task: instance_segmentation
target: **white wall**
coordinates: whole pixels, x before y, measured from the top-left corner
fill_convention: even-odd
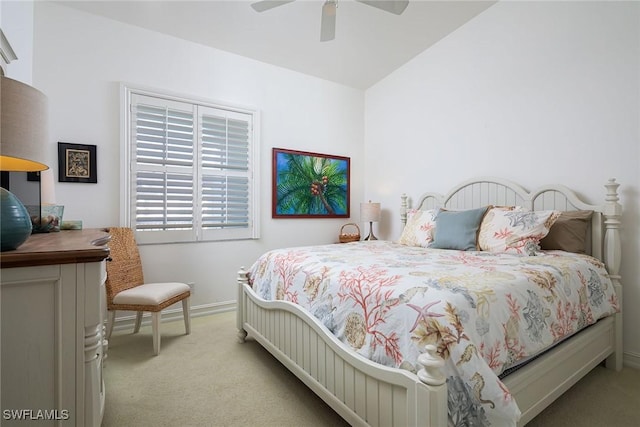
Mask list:
[[[621,201],[624,207],[622,280],[624,288],[624,330],[626,358],[640,362],[640,338],[636,330],[640,321],[640,284],[638,262],[640,235],[639,223],[640,69],[640,3],[634,2],[499,2],[366,92],[365,111],[365,167],[366,198],[380,201],[387,211],[380,235],[396,240],[401,230],[398,217],[399,195],[403,192],[415,197],[426,191],[445,192],[455,185],[474,176],[491,175],[513,180],[530,189],[548,183],[562,183],[576,190],[592,204],[604,201],[604,183],[613,176],[621,183]]]
[[[4,33],[18,59],[11,62],[7,67],[5,76],[18,80],[27,84],[31,84],[32,79],[33,57],[33,17],[34,3],[31,1],[2,1],[0,4],[0,27]]]
[[[35,21],[33,83],[48,96],[50,104],[51,145],[49,155],[56,166],[56,141],[97,145],[98,165],[98,184],[56,183],[57,202],[65,206],[65,219],[83,219],[85,228],[117,225],[120,217],[120,122],[119,84],[125,82],[257,109],[261,112],[261,240],[251,241],[144,246],[141,250],[147,280],[179,280],[196,284],[192,306],[197,309],[233,302],[236,298],[235,278],[239,266],[250,266],[263,251],[276,247],[334,242],[345,219],[275,220],[271,218],[271,148],[278,147],[332,154],[351,157],[351,211],[356,215],[363,193],[363,92],[210,48],[88,14],[50,2],[36,2]]]

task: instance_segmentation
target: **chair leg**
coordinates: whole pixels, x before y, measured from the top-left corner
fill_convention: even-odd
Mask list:
[[[134,329],[134,333],[138,333],[141,325],[142,317],[143,313],[142,311],[138,311],[136,315],[136,319]]]
[[[188,336],[190,333],[190,297],[189,297],[187,298],[186,298],[182,301],[183,313],[184,320],[186,333]]]
[[[157,312],[152,312],[152,329],[153,339],[154,355],[158,355],[160,348],[160,316],[161,312],[159,311]]]
[[[115,319],[116,310],[110,310],[109,312],[108,310],[107,325],[107,338],[108,340],[111,336],[114,325]]]

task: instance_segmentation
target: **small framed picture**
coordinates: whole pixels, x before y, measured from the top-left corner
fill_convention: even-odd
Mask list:
[[[59,182],[97,183],[97,160],[96,145],[77,144],[58,142],[58,156]]]

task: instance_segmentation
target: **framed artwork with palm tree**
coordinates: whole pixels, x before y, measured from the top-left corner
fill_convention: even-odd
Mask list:
[[[350,158],[323,154],[275,148],[273,148],[273,184],[272,217],[277,218],[348,218],[350,214]]]

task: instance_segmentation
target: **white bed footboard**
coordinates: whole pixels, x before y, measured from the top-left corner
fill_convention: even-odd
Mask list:
[[[446,383],[441,370],[444,361],[428,351],[418,360],[425,367],[418,375],[374,363],[350,351],[314,317],[296,305],[285,301],[264,301],[255,294],[249,285],[246,271],[242,268],[238,274],[237,326],[241,342],[249,334],[253,337],[349,423],[355,426],[416,426],[445,427],[448,423]],[[620,228],[621,206],[618,202],[617,183],[612,179],[605,184],[607,195],[603,204],[594,205],[584,202],[572,191],[561,185],[544,186],[530,192],[511,182],[495,178],[481,178],[459,185],[446,195],[427,193],[417,200],[416,209],[428,209],[441,206],[456,209],[469,209],[489,205],[521,205],[530,209],[593,210],[590,254],[605,263],[622,307],[622,286],[619,271],[621,257]],[[606,359],[608,367],[618,370],[622,369],[622,314],[618,313],[575,335],[509,376],[503,381],[512,393],[522,413],[519,425],[524,425],[599,363]],[[403,194],[400,212],[402,224],[406,223],[408,204],[407,196]]]
[[[237,323],[240,341],[244,341],[247,333],[254,338],[349,423],[354,426],[404,427],[409,426],[442,427],[447,425],[447,393],[444,374],[440,371],[445,362],[433,353],[426,352],[418,361],[426,366],[416,375],[406,371],[389,368],[372,362],[344,349],[339,341],[318,321],[294,304],[283,301],[264,301],[255,294],[248,284],[247,273],[242,268],[238,274],[238,312]]]

